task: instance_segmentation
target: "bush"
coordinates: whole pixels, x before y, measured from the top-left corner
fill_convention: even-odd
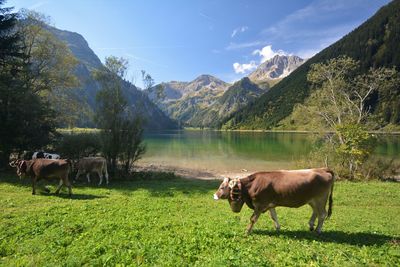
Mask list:
[[[63,134],[60,139],[56,146],[56,151],[64,158],[75,159],[75,160],[83,157],[90,156],[96,156],[101,149],[101,144],[100,137],[98,133],[79,133],[77,134]]]

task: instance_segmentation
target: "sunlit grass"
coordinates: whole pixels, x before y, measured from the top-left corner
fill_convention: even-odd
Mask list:
[[[252,211],[245,207],[240,214],[232,214],[226,201],[213,201],[212,196],[219,183],[215,181],[205,181],[181,179],[169,174],[138,174],[134,181],[112,181],[110,187],[95,187],[95,180],[90,188],[84,183],[76,185],[73,189],[74,196],[69,200],[65,191],[59,196],[43,193],[32,197],[28,181],[19,181],[12,173],[0,178],[0,264],[8,266],[103,265],[146,265],[171,266],[194,265],[216,266],[305,265],[341,266],[377,265],[398,266],[400,262],[400,184],[375,182],[361,183],[338,182],[335,187],[333,216],[325,223],[324,232],[320,237],[308,232],[307,222],[312,211],[308,206],[297,209],[277,208],[282,230],[280,234],[275,233],[272,221],[267,214],[261,216],[252,235],[245,236],[245,228]],[[55,183],[50,187],[54,193]]]

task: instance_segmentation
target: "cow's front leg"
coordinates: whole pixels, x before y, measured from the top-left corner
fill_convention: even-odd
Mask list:
[[[280,231],[280,224],[279,224],[276,212],[274,208],[270,208],[269,210],[270,214],[271,217],[274,222],[277,233],[278,232]]]
[[[76,182],[81,174],[81,170],[79,169],[78,169],[77,173],[73,182],[76,183]]]
[[[58,186],[55,192],[55,194],[59,194],[59,192],[63,184],[63,180],[61,178]]]
[[[87,182],[90,183],[90,172],[88,172],[86,176],[87,178]]]
[[[32,177],[32,195],[35,195],[36,193],[36,177]]]
[[[250,223],[247,227],[247,229],[246,234],[248,235],[250,234],[252,230],[254,225],[258,219],[261,213],[260,211],[256,210],[254,210],[254,212],[250,219]]]

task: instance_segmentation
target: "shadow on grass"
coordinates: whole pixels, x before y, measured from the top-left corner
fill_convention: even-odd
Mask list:
[[[39,195],[44,196],[52,196],[65,199],[78,200],[88,200],[97,199],[106,198],[106,196],[102,196],[85,194],[78,194],[72,193],[72,196],[68,196],[70,195],[66,193],[62,193],[56,194],[54,193],[40,192]]]
[[[353,245],[356,246],[369,246],[389,244],[397,244],[400,238],[393,236],[364,232],[351,233],[339,231],[323,231],[319,236],[315,232],[305,231],[289,231],[281,230],[278,234],[276,231],[255,229],[252,234],[255,234],[273,236],[287,237],[292,239],[316,241],[332,243]]]
[[[97,189],[101,188],[120,191],[124,194],[130,195],[137,190],[143,189],[148,191],[152,197],[173,197],[177,194],[180,193],[188,195],[199,193],[209,194],[209,192],[217,189],[220,183],[218,180],[204,180],[183,178],[172,173],[162,172],[136,172],[129,177],[122,179],[114,179],[111,176],[109,185],[106,185],[104,180],[102,185],[98,186],[99,179],[96,174],[91,176],[91,183],[87,183],[86,177],[82,177],[72,185],[73,190],[74,192],[74,188],[84,189],[85,188]],[[30,178],[20,179],[14,174],[16,173],[8,172],[6,173],[0,173],[0,183],[6,183],[24,187],[31,188],[31,183]],[[57,185],[58,181],[52,180],[42,180],[39,182],[43,185]],[[70,179],[72,182],[72,177]]]

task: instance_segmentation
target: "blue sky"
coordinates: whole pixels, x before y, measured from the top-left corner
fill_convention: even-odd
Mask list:
[[[260,63],[278,53],[285,54],[294,54],[306,58],[311,56],[333,43],[354,29],[371,16],[382,6],[388,3],[388,0],[271,0],[201,0],[145,0],[141,1],[115,0],[9,0],[5,6],[14,6],[17,10],[21,8],[32,9],[50,16],[53,25],[61,29],[77,32],[83,35],[91,47],[101,60],[110,55],[126,57],[130,63],[128,78],[141,87],[140,70],[145,70],[152,75],[156,82],[176,80],[181,81],[190,81],[202,74],[210,74],[230,83],[246,75],[257,67]]]

